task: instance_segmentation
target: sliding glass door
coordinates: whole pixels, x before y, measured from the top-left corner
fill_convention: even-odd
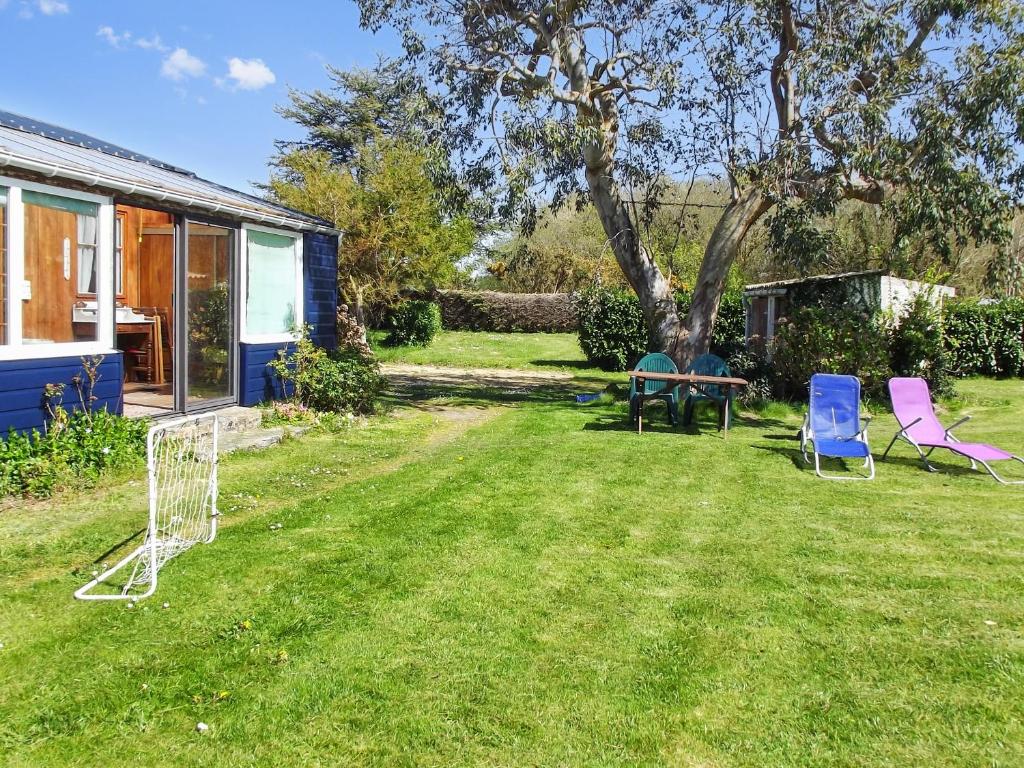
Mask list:
[[[185,345],[180,366],[183,370],[181,390],[184,397],[184,410],[191,411],[236,400],[236,257],[236,230],[229,227],[193,221],[185,221],[183,270],[179,277],[179,292],[184,298],[183,337]]]

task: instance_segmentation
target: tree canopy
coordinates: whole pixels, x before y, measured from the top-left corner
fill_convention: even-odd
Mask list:
[[[380,139],[371,144],[361,144],[349,162],[340,166],[323,150],[297,149],[279,157],[268,189],[282,203],[328,219],[344,232],[339,249],[339,286],[342,298],[354,309],[357,321],[365,327],[367,305],[391,304],[406,290],[424,290],[449,283],[456,275],[456,262],[470,252],[475,238],[473,224],[465,217],[447,218],[442,214],[424,153],[404,142]]]
[[[752,228],[765,217],[772,238],[796,263],[818,260],[829,241],[813,224],[850,199],[877,206],[893,228],[895,249],[923,236],[940,255],[971,243],[1007,243],[1012,207],[1023,191],[1020,151],[1024,137],[1024,66],[1021,4],[1016,0],[884,0],[872,3],[822,3],[817,0],[725,0],[718,2],[575,0],[540,1],[360,0],[364,23],[372,29],[388,23],[401,31],[411,61],[436,85],[435,94],[445,113],[465,129],[467,174],[480,183],[502,176],[508,190],[497,208],[531,223],[539,192],[559,203],[579,193],[589,194],[620,268],[639,296],[653,339],[682,362],[705,349],[729,270]],[[707,242],[688,315],[678,316],[669,283],[643,227],[658,209],[666,180],[710,176],[728,185],[727,201]]]
[[[457,209],[468,197],[459,194],[444,147],[447,140],[420,80],[396,62],[383,60],[373,69],[328,70],[334,84],[330,91],[290,92],[290,103],[278,111],[305,129],[302,139],[279,143],[267,191],[279,202],[326,218],[344,232],[339,249],[339,285],[342,298],[353,308],[358,322],[365,327],[367,306],[391,305],[403,291],[426,290],[455,280],[458,261],[471,251],[476,236],[472,222]]]

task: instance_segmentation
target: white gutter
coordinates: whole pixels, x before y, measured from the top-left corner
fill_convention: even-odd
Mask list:
[[[255,223],[271,224],[290,229],[340,235],[340,230],[289,217],[270,214],[208,198],[187,195],[155,186],[126,181],[94,172],[80,170],[15,154],[4,148],[0,148],[0,167],[12,165],[23,170],[39,173],[50,178],[58,176],[83,183],[88,186],[98,186],[113,189],[126,195],[141,195],[153,198],[160,202],[171,202],[190,208],[200,207],[211,213],[233,215]]]

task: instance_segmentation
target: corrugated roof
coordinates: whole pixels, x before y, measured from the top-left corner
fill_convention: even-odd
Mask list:
[[[156,202],[169,201],[210,214],[222,214],[255,223],[263,223],[295,229],[319,231],[336,231],[331,223],[322,219],[198,177],[195,173],[87,135],[0,110],[0,169],[6,166],[39,173],[48,177],[69,179],[102,188],[112,189],[125,195],[151,198]]]
[[[800,284],[816,282],[825,282],[856,278],[881,276],[887,274],[884,270],[869,270],[863,271],[820,275],[747,285],[743,288],[745,292],[760,290],[764,290],[787,287]]]

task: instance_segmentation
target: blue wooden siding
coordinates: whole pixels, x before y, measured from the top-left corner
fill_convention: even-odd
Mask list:
[[[337,263],[338,237],[334,235],[308,233],[304,236],[303,251],[304,291],[304,315],[305,323],[311,326],[311,338],[318,346],[334,350],[337,346],[336,318],[338,302],[337,287]]]
[[[336,316],[337,312],[337,257],[338,237],[330,235],[306,233],[303,244],[304,300],[304,322],[311,327],[311,340],[325,349],[335,349],[337,345]],[[239,353],[239,405],[248,406],[279,399],[289,394],[283,391],[281,383],[267,366],[285,345],[281,343],[259,344],[241,343]],[[294,345],[288,345],[291,351]]]
[[[78,394],[72,383],[73,376],[84,374],[81,357],[62,357],[58,358],[9,361],[0,361],[0,436],[12,430],[21,432],[44,427],[47,415],[43,399],[43,388],[48,384],[65,384],[64,405],[69,410],[79,406]],[[121,354],[107,354],[99,369],[100,377],[93,392],[97,399],[92,406],[96,410],[106,409],[119,415],[122,411],[122,385],[123,379],[122,358]]]
[[[261,344],[253,344],[241,343],[239,353],[239,366],[241,379],[239,389],[239,405],[250,406],[284,397],[286,393],[282,389],[281,383],[271,370],[267,364],[276,358],[279,351],[285,347],[284,343]],[[290,351],[294,349],[294,345],[288,345]]]

